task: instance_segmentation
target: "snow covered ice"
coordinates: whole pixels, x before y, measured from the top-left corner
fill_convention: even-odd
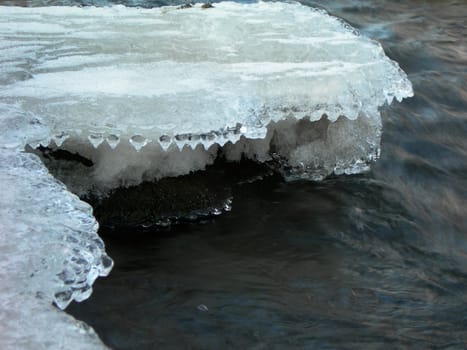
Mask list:
[[[208,9],[167,7],[148,10],[118,6],[103,8],[54,7],[40,8],[0,7],[0,155],[1,271],[2,287],[0,297],[0,321],[9,334],[0,341],[3,348],[12,348],[16,339],[25,338],[25,348],[45,342],[44,329],[56,318],[62,319],[56,326],[66,339],[75,339],[74,331],[83,328],[69,316],[61,315],[49,305],[53,302],[62,309],[73,300],[79,301],[89,297],[94,279],[109,273],[112,264],[97,233],[98,226],[90,207],[67,190],[81,194],[92,189],[106,190],[147,180],[186,174],[212,163],[221,149],[227,160],[238,160],[242,157],[270,163],[287,179],[321,179],[330,174],[358,173],[367,170],[370,163],[378,157],[381,133],[379,107],[412,95],[411,84],[396,63],[387,58],[379,44],[361,36],[343,22],[321,11],[291,3],[268,3],[242,4],[225,2]],[[40,146],[64,149],[93,160],[93,167],[76,166],[57,174],[67,187],[51,175],[35,154],[23,152]],[[92,330],[87,329],[88,348],[101,345]],[[33,325],[27,314],[33,309],[42,315],[43,322]]]

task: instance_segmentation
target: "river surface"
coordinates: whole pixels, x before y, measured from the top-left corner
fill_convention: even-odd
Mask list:
[[[117,349],[420,349],[467,349],[467,1],[404,1],[365,0],[359,1],[305,1],[306,5],[322,7],[332,14],[343,18],[363,34],[381,42],[387,55],[399,63],[413,84],[415,97],[383,109],[382,157],[366,175],[332,178],[319,183],[285,183],[273,177],[262,181],[235,187],[232,212],[202,223],[177,225],[163,232],[140,232],[136,230],[101,231],[108,253],[116,263],[109,277],[96,281],[91,299],[70,306],[67,311],[92,326],[108,346]],[[164,5],[168,2],[146,0],[20,1],[0,1],[4,4],[40,5],[75,4],[104,6],[113,3],[149,7]]]

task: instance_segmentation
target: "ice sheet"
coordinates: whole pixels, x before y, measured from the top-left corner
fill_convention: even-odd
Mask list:
[[[223,2],[210,9],[202,9],[199,5],[184,10],[173,7],[151,9],[132,9],[119,6],[108,8],[3,8],[0,23],[0,63],[10,63],[1,78],[0,100],[16,103],[22,108],[43,117],[58,145],[67,138],[87,140],[96,147],[105,142],[112,146],[120,142],[130,143],[139,149],[150,143],[160,143],[164,149],[177,142],[176,135],[200,135],[196,140],[185,140],[193,147],[200,143],[207,149],[213,144],[239,140],[229,131],[238,129],[239,134],[249,139],[265,137],[268,124],[287,118],[318,120],[325,114],[332,122],[342,115],[352,120],[360,115],[379,117],[378,108],[395,97],[399,100],[412,94],[411,85],[396,63],[388,59],[379,44],[361,36],[343,22],[320,11],[297,4],[267,3],[243,4]],[[129,142],[133,136],[137,141]]]

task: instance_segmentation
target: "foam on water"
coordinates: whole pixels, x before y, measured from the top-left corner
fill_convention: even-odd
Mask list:
[[[412,95],[411,84],[396,63],[387,58],[379,44],[363,37],[345,23],[320,11],[296,4],[272,3],[241,4],[225,2],[205,10],[198,5],[191,8],[133,9],[117,6],[109,8],[2,8],[6,21],[0,21],[0,52],[8,52],[1,61],[9,64],[1,76],[0,99],[41,117],[50,129],[52,146],[83,154],[96,165],[83,179],[82,187],[92,182],[105,189],[138,182],[147,179],[178,175],[203,168],[212,162],[220,146],[228,146],[227,155],[244,156],[261,161],[279,160],[275,165],[287,179],[305,178],[320,179],[332,173],[356,173],[366,170],[379,151],[381,121],[378,108],[386,103]],[[330,122],[324,130],[313,131],[314,123],[304,124],[308,133],[292,125],[299,120],[317,121],[324,117]],[[337,120],[344,117],[348,120],[361,120],[356,124]]]
[[[0,300],[2,325],[7,325],[8,335],[1,340],[2,348],[13,348],[17,339],[25,339],[24,347],[39,348],[33,344],[44,344],[59,348],[85,328],[67,316],[60,315],[49,305],[52,301],[63,309],[73,300],[79,301],[89,297],[94,279],[108,274],[112,265],[96,232],[98,227],[90,207],[67,190],[81,193],[137,184],[144,180],[189,173],[212,163],[220,151],[230,161],[243,157],[269,163],[288,179],[321,179],[330,174],[357,173],[367,170],[370,163],[378,157],[381,131],[380,105],[412,95],[411,84],[396,63],[387,58],[379,44],[360,36],[349,26],[323,12],[296,4],[274,3],[238,4],[225,2],[204,10],[198,5],[191,8],[131,9],[119,6],[107,8],[76,8],[68,7],[32,8],[0,7],[0,175],[2,190],[0,201],[1,226],[0,269],[2,288]],[[90,159],[92,167],[77,163],[55,168],[56,176],[66,182],[68,189],[52,176],[36,155],[23,150],[41,146],[64,149]],[[101,346],[92,330],[85,329],[89,342],[72,348]],[[56,343],[45,343],[46,327],[55,323]],[[44,320],[32,326],[28,311],[32,310]]]

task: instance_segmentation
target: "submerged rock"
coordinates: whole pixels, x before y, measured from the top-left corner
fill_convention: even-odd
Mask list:
[[[174,223],[195,221],[220,214],[231,210],[233,188],[274,175],[270,168],[250,161],[244,160],[239,163],[227,163],[219,159],[215,164],[202,171],[198,171],[191,174],[175,177],[164,178],[157,181],[144,182],[136,186],[123,187],[113,190],[106,198],[89,198],[83,198],[94,206],[94,214],[101,225],[107,227],[136,226],[151,228],[166,227]]]

